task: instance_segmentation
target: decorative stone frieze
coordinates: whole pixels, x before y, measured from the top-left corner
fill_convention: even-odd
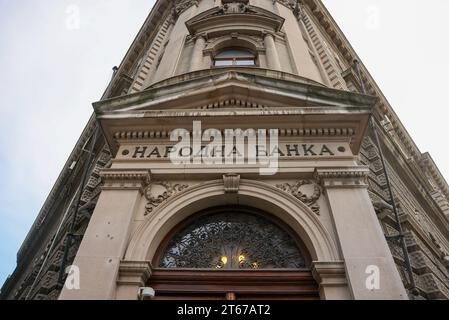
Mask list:
[[[240,179],[240,175],[236,174],[224,174],[223,177],[225,193],[238,193],[239,191]]]
[[[317,202],[322,194],[322,190],[320,186],[314,181],[310,180],[300,180],[293,184],[288,183],[280,184],[279,183],[276,187],[286,192],[292,194],[296,198],[308,206],[309,206],[312,211],[318,215],[320,215],[320,207]],[[313,189],[313,194],[308,194],[302,190],[302,186],[312,185]]]
[[[316,128],[290,128],[280,129],[278,133],[279,137],[338,137],[353,136],[357,133],[355,128],[330,128],[318,127]],[[159,139],[168,139],[172,132],[170,131],[122,131],[114,133],[114,138],[118,140],[122,139],[127,140],[136,140]],[[224,134],[224,130],[221,130],[221,133]]]
[[[151,175],[150,171],[142,170],[113,169],[105,169],[101,171],[100,176],[104,184],[102,188],[104,190],[110,190],[115,189],[119,190],[124,189],[137,189],[143,194],[144,190],[151,180]]]
[[[320,181],[321,185],[326,188],[342,188],[353,187],[368,188],[367,179],[369,172],[369,168],[362,166],[359,167],[353,167],[331,168],[320,168],[316,169],[314,176],[317,181]]]
[[[153,182],[147,186],[144,192],[145,197],[148,201],[146,206],[145,215],[146,216],[152,213],[155,208],[156,208],[172,196],[188,188],[189,186],[185,184],[173,184],[170,182],[157,181]]]

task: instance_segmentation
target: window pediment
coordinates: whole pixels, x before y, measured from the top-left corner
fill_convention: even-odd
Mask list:
[[[242,2],[229,2],[199,14],[185,23],[191,35],[199,33],[206,33],[209,35],[214,36],[235,31],[252,30],[257,32],[266,30],[274,32],[280,31],[285,20],[281,17],[271,12],[264,9],[246,4]]]

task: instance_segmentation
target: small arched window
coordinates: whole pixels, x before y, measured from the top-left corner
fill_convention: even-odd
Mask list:
[[[216,54],[214,58],[214,67],[229,66],[256,66],[256,58],[255,54],[248,50],[243,48],[226,48]]]

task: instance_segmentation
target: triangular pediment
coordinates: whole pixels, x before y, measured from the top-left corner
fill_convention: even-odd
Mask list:
[[[359,148],[371,111],[376,99],[372,97],[328,88],[303,78],[279,72],[260,70],[258,75],[254,70],[250,73],[238,68],[232,68],[224,70],[211,69],[190,74],[190,78],[181,80],[177,77],[165,81],[153,87],[141,92],[95,103],[94,107],[97,118],[101,125],[111,150],[117,150],[118,144],[115,138],[119,132],[143,132],[149,130],[167,132],[176,128],[185,127],[197,120],[212,124],[216,127],[239,124],[241,126],[263,123],[263,126],[282,128],[306,128],[312,132],[324,132],[341,128],[354,135],[351,139],[354,150]]]
[[[141,112],[159,110],[188,110],[207,109],[207,106],[216,106],[224,108],[231,108],[240,106],[245,107],[252,105],[256,107],[275,108],[307,108],[319,106],[348,107],[362,107],[373,103],[372,97],[326,87],[309,79],[281,72],[258,69],[245,70],[245,68],[228,68],[205,70],[193,73],[187,79],[185,75],[171,78],[155,85],[141,92],[95,103],[94,107],[97,115],[126,112]],[[236,104],[224,103],[231,100]]]

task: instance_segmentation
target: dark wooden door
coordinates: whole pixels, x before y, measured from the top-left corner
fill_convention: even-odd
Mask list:
[[[318,286],[312,276],[311,272],[307,270],[251,271],[240,271],[190,270],[155,270],[148,284],[156,290],[156,300],[270,300],[319,300]]]

